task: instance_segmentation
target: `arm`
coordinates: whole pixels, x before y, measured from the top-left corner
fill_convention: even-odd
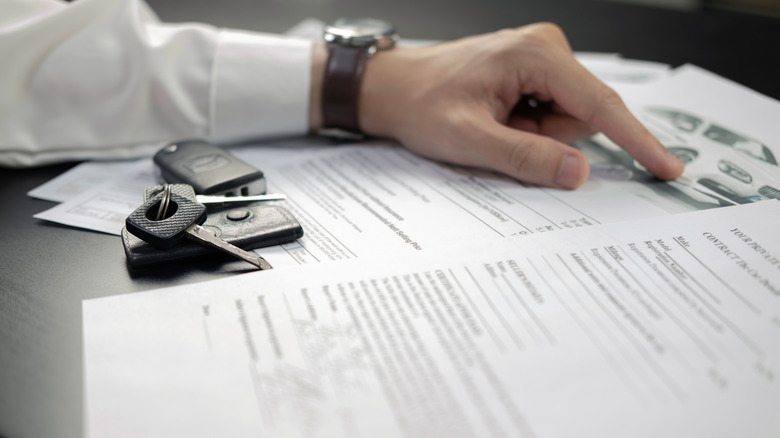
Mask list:
[[[468,38],[424,48],[397,48],[379,53],[368,62],[359,100],[359,121],[365,133],[393,138],[422,155],[458,164],[493,169],[530,183],[570,189],[580,186],[588,177],[590,166],[581,151],[566,145],[599,130],[623,147],[652,173],[664,180],[674,179],[682,173],[683,165],[656,140],[629,112],[617,94],[594,77],[576,61],[562,32],[554,25],[539,24]],[[323,46],[318,46],[313,57],[311,123],[314,128],[320,126],[319,89],[325,55]]]
[[[305,134],[308,129],[308,116],[311,43],[271,35],[215,28],[204,24],[162,24],[142,0],[81,0],[71,3],[52,0],[3,0],[0,4],[0,54],[4,60],[0,65],[0,166],[28,166],[68,160],[149,156],[169,141],[198,138],[219,142],[237,141],[251,138]]]
[[[142,0],[82,0],[68,5],[54,0],[5,0],[0,18],[0,53],[9,61],[0,65],[0,165],[23,166],[78,159],[149,156],[167,142],[198,137],[217,142],[232,142],[253,138],[302,134],[321,125],[319,94],[326,55],[323,45],[255,33],[217,29],[203,24],[161,24]],[[538,25],[465,39],[422,49],[399,48],[379,54],[368,63],[360,100],[360,123],[367,133],[396,139],[410,149],[435,159],[494,169],[532,183],[570,188],[578,187],[588,176],[588,163],[579,151],[564,144],[595,129],[603,131],[660,178],[676,178],[683,168],[627,111],[617,96],[576,63],[561,32],[552,25]],[[551,111],[535,114],[521,106],[530,95]]]

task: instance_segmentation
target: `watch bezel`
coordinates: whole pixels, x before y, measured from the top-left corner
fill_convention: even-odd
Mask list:
[[[323,38],[326,43],[358,47],[374,46],[376,50],[383,50],[393,47],[399,39],[398,35],[394,27],[389,23],[382,20],[369,18],[351,19],[342,18],[325,27],[323,34]]]

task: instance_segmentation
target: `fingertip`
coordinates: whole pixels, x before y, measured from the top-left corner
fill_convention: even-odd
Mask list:
[[[665,155],[666,161],[666,171],[662,173],[659,177],[660,178],[667,181],[676,179],[681,176],[684,171],[685,166],[683,162],[676,157],[672,152],[666,149]]]
[[[589,175],[589,165],[587,160],[583,155],[574,153],[568,153],[563,155],[555,180],[555,184],[560,188],[572,190],[581,186],[587,179]]]
[[[664,181],[668,181],[673,180],[681,176],[685,168],[684,163],[677,158],[674,154],[665,147],[659,143],[657,145],[657,151],[652,158],[648,158],[648,164],[644,166],[654,175],[658,178]]]

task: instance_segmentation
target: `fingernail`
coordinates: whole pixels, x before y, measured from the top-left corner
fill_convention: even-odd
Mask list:
[[[569,189],[574,189],[580,186],[584,182],[583,165],[581,158],[575,155],[565,155],[561,163],[555,182],[558,186]]]

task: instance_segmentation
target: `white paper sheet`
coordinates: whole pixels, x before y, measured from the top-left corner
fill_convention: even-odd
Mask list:
[[[410,437],[448,436],[599,437],[776,437],[780,432],[780,300],[780,202],[772,201],[634,222],[549,233],[444,253],[428,252],[418,255],[253,273],[212,282],[83,302],[87,428],[91,437],[220,436],[331,437],[335,436]]]
[[[92,161],[81,163],[55,178],[29,191],[27,195],[35,198],[57,202],[67,201],[97,186],[107,183],[119,174],[133,167],[134,161]]]
[[[271,192],[285,193],[289,199],[283,204],[301,223],[306,234],[298,242],[262,250],[262,254],[274,266],[302,265],[386,254],[403,255],[456,243],[478,241],[487,244],[507,238],[518,238],[532,234],[668,214],[668,210],[622,189],[590,181],[576,192],[531,187],[492,173],[449,167],[416,157],[404,149],[388,144],[377,143],[369,146],[337,147],[309,153],[307,157],[265,170]],[[262,159],[263,150],[245,150],[241,155],[251,163]]]
[[[150,159],[142,159],[131,163],[107,164],[108,169],[117,172],[113,175],[97,176],[92,168],[91,174],[96,178],[88,188],[83,186],[61,203],[34,216],[35,218],[106,233],[119,235],[124,224],[126,217],[142,204],[144,189],[155,182]],[[75,178],[67,174],[61,176],[59,182],[55,182],[42,189],[44,194],[55,193],[68,186],[68,182],[78,178],[80,171]]]

